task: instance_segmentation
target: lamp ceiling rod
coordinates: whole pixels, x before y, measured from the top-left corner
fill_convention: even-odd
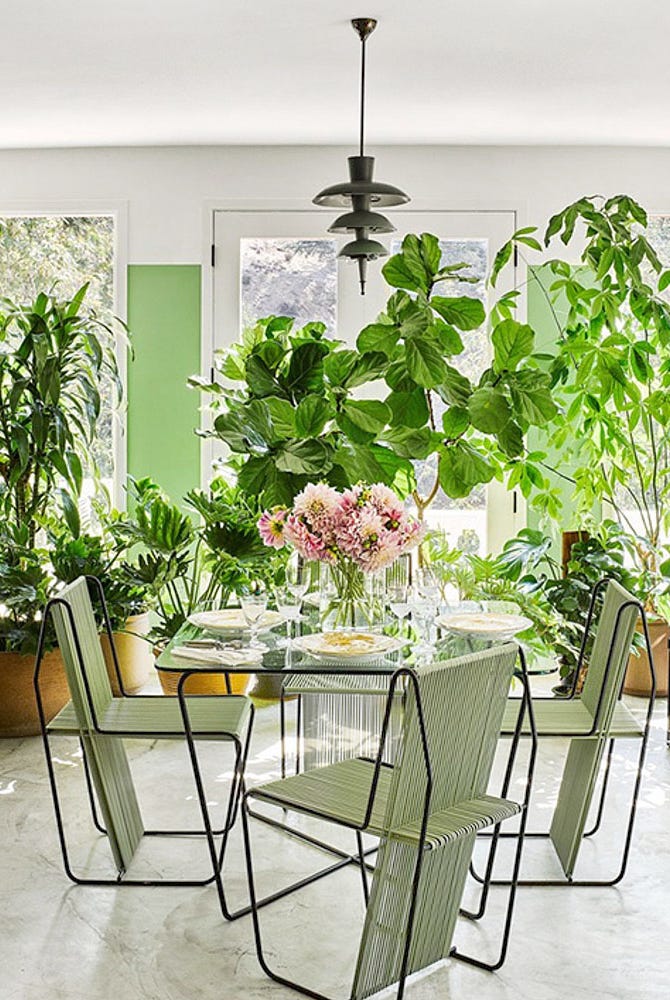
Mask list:
[[[365,103],[366,69],[366,40],[378,24],[375,18],[357,18],[352,20],[352,25],[361,40],[361,63],[360,86],[360,105],[359,128],[359,155],[364,156]]]

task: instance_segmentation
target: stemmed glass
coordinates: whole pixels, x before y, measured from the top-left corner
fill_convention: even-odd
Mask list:
[[[291,552],[285,568],[285,587],[300,603],[308,590],[309,582],[309,574],[304,562],[296,550]]]
[[[254,581],[238,595],[244,619],[251,632],[250,648],[264,651],[267,647],[258,640],[258,633],[267,610],[268,596],[264,584],[260,581]]]
[[[408,615],[412,608],[412,604],[409,599],[409,589],[407,585],[402,583],[393,583],[386,586],[386,597],[387,603],[393,614],[398,620],[400,629],[402,629],[402,622]]]
[[[435,648],[432,639],[432,626],[439,609],[441,596],[439,584],[435,574],[429,566],[417,568],[416,575],[416,585],[412,597],[412,612],[416,617],[420,635],[420,641],[415,651],[422,654],[430,653]]]
[[[292,623],[297,622],[300,618],[302,599],[304,592],[298,593],[288,585],[282,586],[276,586],[274,592],[277,609],[280,614],[286,623],[286,639],[281,644],[287,647],[291,645],[292,637]]]

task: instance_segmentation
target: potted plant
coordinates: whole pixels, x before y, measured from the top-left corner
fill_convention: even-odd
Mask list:
[[[659,695],[667,693],[667,644],[669,552],[666,542],[670,525],[670,304],[664,294],[670,278],[646,236],[647,214],[632,198],[622,195],[609,198],[582,198],[552,217],[546,230],[545,245],[557,236],[568,246],[578,231],[581,247],[577,265],[555,258],[533,274],[550,301],[558,348],[550,369],[555,395],[563,403],[547,442],[560,459],[559,475],[572,485],[571,501],[579,527],[593,532],[603,516],[616,520],[651,621]],[[627,687],[638,693],[648,690],[648,669],[643,655],[632,658]],[[543,281],[547,272],[552,280],[548,289]]]
[[[0,513],[2,520],[0,549],[0,697],[2,704],[1,735],[23,735],[40,732],[32,685],[38,619],[51,583],[49,555],[39,535],[49,516],[58,510],[75,531],[78,527],[78,501],[85,473],[94,473],[90,456],[100,407],[100,378],[107,375],[118,384],[113,331],[84,308],[86,285],[70,300],[60,300],[53,294],[39,294],[33,303],[23,305],[0,299]],[[47,715],[54,715],[68,698],[58,655],[47,658],[43,672],[43,688]]]
[[[96,577],[102,585],[113,634],[113,638],[124,691],[134,695],[145,685],[153,670],[153,658],[150,644],[146,640],[150,627],[149,603],[147,589],[129,580],[127,574],[126,546],[120,538],[115,539],[109,528],[120,516],[118,512],[100,511],[100,534],[80,533],[75,536],[64,522],[54,521],[50,529],[50,558],[56,578],[66,584],[83,575]],[[108,638],[98,614],[101,627],[101,642],[111,685],[116,697],[121,694]],[[92,603],[96,609],[100,603],[97,591],[94,586],[91,590]]]
[[[168,499],[156,483],[147,478],[131,482],[133,513],[118,522],[113,530],[128,544],[140,543],[142,550],[135,561],[124,566],[123,577],[129,585],[145,589],[152,597],[156,620],[148,636],[160,651],[195,611],[212,607],[225,607],[238,588],[259,577],[269,580],[275,571],[275,562],[269,560],[255,526],[260,512],[238,488],[217,477],[206,490],[193,490],[186,496],[186,503],[200,518],[196,521]],[[227,693],[225,679],[217,675],[204,675],[189,679],[187,685],[189,693]],[[176,694],[180,674],[159,674],[165,694]],[[230,675],[232,693],[245,693],[252,675]]]

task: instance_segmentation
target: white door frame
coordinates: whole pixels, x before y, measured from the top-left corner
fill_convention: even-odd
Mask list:
[[[20,201],[0,202],[0,217],[79,216],[89,217],[105,216],[114,218],[114,261],[113,292],[114,314],[125,323],[127,319],[128,222],[128,202],[124,200],[99,201],[95,200],[60,201],[37,201],[24,199]],[[118,340],[115,347],[116,361],[123,391],[122,404],[112,422],[114,475],[113,479],[112,504],[122,511],[126,505],[127,455],[127,345]]]

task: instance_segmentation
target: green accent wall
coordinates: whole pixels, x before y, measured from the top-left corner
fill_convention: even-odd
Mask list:
[[[133,477],[149,476],[157,481],[173,500],[179,500],[190,489],[200,484],[200,452],[199,439],[194,432],[199,423],[199,394],[185,384],[187,377],[200,371],[201,270],[199,265],[130,265],[128,269],[128,325],[131,332],[134,356],[128,359],[127,396],[128,402],[127,425],[128,471]]]

